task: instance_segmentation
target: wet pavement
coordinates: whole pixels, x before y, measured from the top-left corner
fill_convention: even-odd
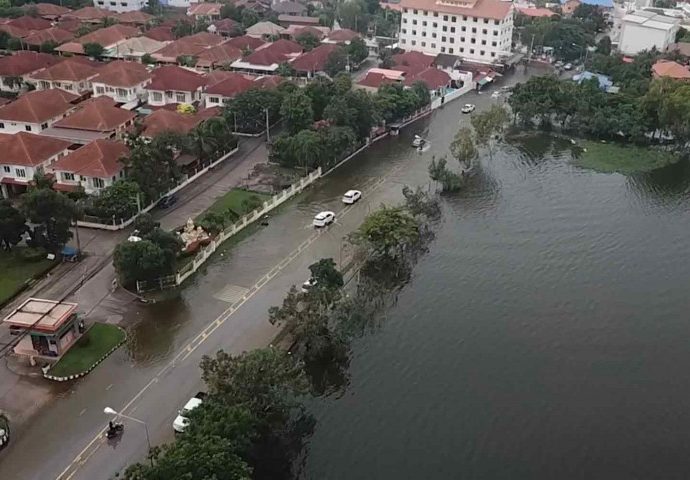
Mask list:
[[[146,422],[153,445],[173,439],[171,423],[181,405],[202,387],[198,365],[201,357],[221,349],[237,353],[269,344],[279,331],[267,321],[267,308],[280,303],[291,285],[302,283],[308,274],[307,266],[322,257],[332,257],[338,261],[343,251],[343,237],[356,228],[368,213],[383,203],[394,204],[400,202],[402,185],[428,185],[426,168],[432,154],[445,154],[459,121],[469,121],[458,112],[463,103],[476,103],[479,110],[495,101],[488,94],[478,95],[471,93],[407,128],[399,138],[386,138],[318,182],[306,192],[284,205],[268,219],[268,224],[239,242],[230,241],[190,280],[178,298],[152,305],[142,305],[127,294],[119,291],[100,300],[90,309],[113,322],[123,320],[130,334],[127,344],[110,357],[90,375],[72,384],[56,386],[56,397],[24,428],[17,432],[12,442],[0,455],[0,478],[21,480],[68,479],[106,480],[128,465],[143,458],[146,448],[146,436],[142,425],[125,419],[125,433],[115,443],[105,442],[102,429],[108,420],[102,409],[107,406]],[[312,217],[321,210],[336,211],[337,223],[331,227],[316,231],[311,226]],[[353,206],[344,207],[339,198],[350,187],[363,191],[363,199]],[[410,147],[413,134],[419,134],[431,140],[431,150],[420,154]],[[94,287],[110,278],[105,274],[94,277]]]

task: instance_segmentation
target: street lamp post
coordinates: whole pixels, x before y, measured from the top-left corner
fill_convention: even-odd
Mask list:
[[[152,468],[153,466],[153,459],[150,455],[151,447],[150,438],[147,423],[139,419],[129,416],[117,411],[110,407],[105,407],[103,411],[106,415],[112,415],[122,417],[141,424],[143,425],[145,430],[146,438],[148,449],[148,455]]]

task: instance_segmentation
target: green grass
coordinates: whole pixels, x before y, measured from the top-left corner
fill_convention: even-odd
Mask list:
[[[31,279],[40,276],[46,272],[56,264],[56,262],[45,259],[34,262],[27,261],[21,257],[22,248],[16,247],[10,252],[0,251],[0,286],[0,305],[4,304],[23,288],[26,282]]]
[[[613,173],[630,174],[648,172],[661,168],[678,161],[678,156],[666,151],[658,149],[633,146],[626,146],[614,143],[605,143],[589,141],[579,142],[583,149],[574,163],[581,167],[605,173]]]
[[[254,196],[258,197],[262,202],[267,200],[272,196],[264,193],[256,192],[236,188],[227,192],[226,194],[219,198],[198,217],[202,218],[205,213],[213,211],[217,213],[224,214],[229,208],[241,216],[249,212],[248,211],[243,204],[244,201]]]
[[[49,374],[55,376],[66,376],[78,374],[87,370],[102,357],[114,347],[124,340],[125,334],[121,329],[113,325],[100,323],[95,323],[68,351],[50,370]]]

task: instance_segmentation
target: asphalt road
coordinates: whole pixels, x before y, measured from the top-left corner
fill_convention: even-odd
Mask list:
[[[201,357],[221,349],[236,353],[269,344],[278,332],[267,320],[267,308],[280,303],[291,285],[303,282],[308,276],[307,266],[320,258],[331,257],[338,261],[343,252],[343,237],[356,228],[368,213],[383,203],[394,204],[400,202],[402,185],[428,184],[426,169],[432,155],[444,154],[459,124],[470,120],[458,112],[463,103],[476,103],[479,110],[496,101],[488,94],[478,95],[471,93],[407,128],[401,137],[385,139],[320,181],[310,190],[280,209],[267,226],[218,255],[194,277],[178,299],[150,306],[129,303],[123,306],[109,305],[114,314],[130,319],[132,325],[128,345],[111,356],[91,374],[79,381],[38,415],[28,428],[0,455],[0,479],[29,480],[108,479],[131,463],[143,459],[146,448],[146,432],[141,424],[125,419],[125,433],[115,442],[104,441],[103,432],[109,418],[102,413],[106,405],[145,422],[153,445],[173,439],[171,424],[177,411],[189,397],[202,388],[198,365]],[[316,231],[310,226],[313,215],[325,209],[336,211],[336,225]],[[363,190],[363,199],[354,206],[344,206],[339,198],[349,187]],[[411,137],[418,133],[431,141],[431,149],[421,154],[410,147]]]

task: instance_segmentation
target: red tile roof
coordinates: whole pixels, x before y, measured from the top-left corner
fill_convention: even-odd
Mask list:
[[[266,75],[259,78],[255,80],[255,87],[261,89],[271,89],[275,88],[279,85],[285,81],[285,78],[280,76],[274,75]]]
[[[84,21],[99,21],[107,17],[113,16],[113,14],[107,10],[98,8],[92,6],[88,6],[82,8],[63,15],[64,18],[75,18]]]
[[[55,56],[43,53],[39,53],[28,51],[19,51],[12,55],[0,58],[0,76],[21,76],[59,63],[61,59]]]
[[[258,38],[245,35],[233,38],[228,41],[227,40],[227,44],[233,46],[242,50],[243,49],[247,48],[251,50],[255,50],[265,44],[266,42]]]
[[[355,38],[360,37],[360,34],[352,30],[348,29],[341,29],[337,30],[333,30],[328,36],[327,39],[332,42],[343,43],[351,41]]]
[[[210,85],[205,91],[207,94],[218,95],[225,97],[233,97],[238,94],[248,90],[255,86],[254,80],[235,72],[224,72],[225,74],[221,80]]]
[[[297,39],[301,36],[310,34],[314,36],[319,40],[323,39],[326,35],[323,31],[319,29],[312,26],[306,26],[299,28],[295,29],[292,33],[292,38]]]
[[[55,4],[49,3],[38,3],[34,5],[27,5],[35,8],[39,16],[43,17],[56,18],[67,13],[71,11],[69,8],[63,7]]]
[[[106,97],[97,97],[80,108],[75,112],[53,124],[55,127],[102,132],[111,132],[116,130],[126,123],[131,121],[137,116],[134,112],[126,110],[113,106],[111,101]]]
[[[527,16],[536,18],[543,17],[547,17],[545,18],[551,17],[558,14],[553,11],[546,8],[534,8],[519,6],[514,7],[522,14]]]
[[[51,22],[45,19],[27,16],[21,16],[10,21],[8,24],[14,27],[19,28],[25,30],[41,30],[49,28],[52,26]]]
[[[141,32],[135,27],[124,25],[116,24],[111,26],[97,30],[78,38],[77,42],[83,45],[90,43],[97,43],[104,47],[109,47],[132,37],[138,36]]]
[[[687,66],[680,65],[676,62],[668,60],[658,60],[652,67],[652,71],[655,77],[668,77],[679,80],[685,80],[690,79],[690,71]]]
[[[159,27],[154,27],[143,33],[143,36],[159,41],[174,41],[174,36],[172,32],[172,28],[167,26],[157,26]]]
[[[336,44],[323,44],[310,51],[302,54],[289,64],[298,72],[318,72],[323,71],[330,55],[334,51],[342,47]]]
[[[114,176],[124,168],[121,159],[129,154],[129,150],[127,146],[122,143],[109,140],[98,139],[78,149],[54,163],[51,167],[53,170],[70,172],[84,176],[106,178]]]
[[[17,38],[23,38],[29,35],[31,32],[27,30],[5,23],[6,24],[0,24],[0,30],[5,32],[12,37]]]
[[[130,11],[126,12],[120,13],[115,16],[120,23],[125,24],[145,25],[152,20],[154,16],[144,12],[140,11]]]
[[[187,115],[166,109],[158,109],[143,119],[142,125],[143,127],[142,135],[151,138],[165,132],[172,132],[182,134],[188,133],[201,122],[204,118],[198,118],[198,115]]]
[[[86,63],[70,58],[29,76],[33,79],[53,81],[80,81],[88,79],[99,73],[96,68]]]
[[[186,37],[176,40],[157,51],[151,55],[156,59],[163,61],[176,62],[177,57],[182,56],[196,56],[205,50],[221,43],[225,39],[221,36],[202,32],[201,33]]]
[[[429,90],[435,90],[447,86],[450,82],[451,78],[446,72],[434,67],[429,67],[424,70],[413,75],[407,75],[403,83],[407,86],[411,86],[418,82],[421,82],[425,84]]]
[[[220,16],[220,11],[223,5],[219,3],[202,2],[193,4],[187,9],[187,14],[191,16]]]
[[[215,27],[217,32],[230,34],[236,32],[242,32],[242,26],[236,21],[230,18],[225,18],[212,22],[211,25]]]
[[[61,44],[70,41],[74,38],[74,34],[61,28],[56,27],[52,27],[47,29],[36,31],[24,38],[24,42],[30,45],[39,46],[45,42],[52,42],[56,44]]]
[[[391,84],[396,83],[396,81],[385,76],[384,74],[375,72],[368,72],[366,76],[361,80],[357,83],[358,85],[372,88],[378,88],[382,85],[387,84]]]
[[[512,7],[512,2],[505,2],[501,0],[477,0],[460,3],[450,2],[439,0],[402,0],[400,4],[402,8],[416,9],[476,17],[502,20],[507,16]]]
[[[21,96],[15,101],[0,107],[0,119],[20,122],[35,123],[42,123],[62,115],[75,107],[70,102],[75,100],[79,97],[57,89],[49,89],[47,90],[41,90],[31,91]]]
[[[2,134],[0,137],[0,149],[3,153],[0,163],[24,166],[38,166],[47,161],[47,160],[70,147],[71,143],[45,136],[33,134],[26,132],[19,132],[15,134]]]
[[[116,87],[130,87],[138,85],[151,78],[151,74],[143,64],[136,62],[123,61],[119,60],[107,63],[106,65],[99,69],[99,73],[92,81]]]
[[[242,57],[242,53],[240,49],[227,44],[221,44],[205,50],[198,54],[197,59],[197,66],[208,67],[219,65],[229,64]]]
[[[152,75],[152,82],[144,88],[148,90],[168,91],[169,90],[190,92],[195,91],[200,87],[206,84],[206,80],[202,75],[177,66],[163,66],[153,70]]]
[[[303,48],[299,43],[283,39],[277,41],[261,47],[243,59],[243,62],[255,65],[262,65],[267,66],[275,64],[279,64],[288,60],[294,54],[302,52]]]
[[[426,55],[420,52],[414,51],[411,51],[400,54],[398,54],[391,56],[395,66],[394,69],[399,71],[403,71],[408,74],[414,74],[423,70],[431,66],[435,60],[435,56]]]
[[[70,19],[69,18],[65,19],[63,18],[58,21],[55,26],[73,33],[76,34],[81,27],[82,23],[77,19],[74,18]]]

